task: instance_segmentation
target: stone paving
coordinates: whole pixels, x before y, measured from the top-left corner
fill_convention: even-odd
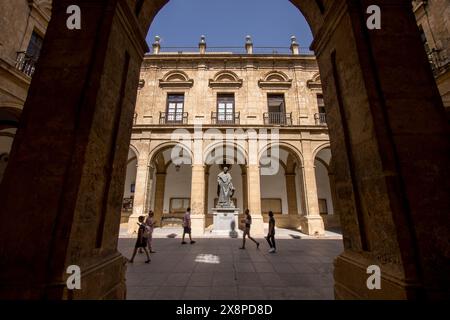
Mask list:
[[[343,250],[342,238],[339,234],[328,232],[324,238],[308,237],[296,231],[277,228],[277,253],[273,254],[268,253],[268,245],[265,239],[257,239],[261,243],[259,251],[251,241],[247,241],[246,250],[239,249],[243,239],[220,238],[207,236],[195,239],[198,243],[180,245],[181,228],[164,228],[155,230],[153,243],[156,253],[151,254],[151,264],[144,264],[145,254],[138,254],[133,265],[128,263],[127,278],[127,298],[131,300],[139,299],[202,300],[210,299],[217,300],[241,300],[292,299],[296,300],[313,299],[333,299],[333,260]],[[119,241],[119,250],[126,257],[130,258],[135,242],[135,236],[131,238],[122,229]]]

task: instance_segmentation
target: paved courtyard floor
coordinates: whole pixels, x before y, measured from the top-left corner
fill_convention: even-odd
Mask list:
[[[261,243],[259,251],[251,241],[247,241],[246,250],[239,249],[243,239],[220,238],[207,235],[197,239],[195,244],[180,245],[181,228],[164,228],[155,230],[153,239],[155,253],[151,255],[151,264],[145,264],[145,254],[138,254],[133,264],[128,264],[127,275],[127,298],[132,300],[137,299],[204,300],[208,299],[219,300],[249,299],[254,300],[279,299],[283,300],[292,299],[296,300],[313,299],[334,299],[333,288],[333,260],[343,250],[342,238],[339,234],[328,232],[324,238],[308,237],[296,231],[277,228],[277,253],[273,254],[268,253],[269,248],[265,239],[257,239]],[[135,242],[135,235],[130,237],[122,228],[118,248],[125,257],[130,258]]]

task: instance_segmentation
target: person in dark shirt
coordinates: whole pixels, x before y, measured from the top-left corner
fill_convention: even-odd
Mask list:
[[[147,239],[149,232],[147,229],[147,227],[144,223],[144,216],[140,216],[138,219],[139,223],[138,222],[139,227],[138,231],[138,235],[133,253],[132,257],[128,262],[133,263],[138,249],[141,248],[145,251],[147,257],[147,261],[145,261],[145,263],[149,263],[151,261],[149,255],[147,248],[148,239]]]
[[[269,211],[269,223],[268,234],[266,238],[266,239],[270,246],[269,253],[274,253],[276,252],[275,235],[275,222],[274,215],[272,211]]]
[[[252,218],[250,214],[248,209],[246,209],[245,214],[245,219],[242,221],[246,224],[245,225],[243,236],[243,244],[241,248],[239,249],[245,249],[246,236],[256,244],[258,250],[260,244],[255,239],[251,237],[250,232],[251,225],[252,221]]]

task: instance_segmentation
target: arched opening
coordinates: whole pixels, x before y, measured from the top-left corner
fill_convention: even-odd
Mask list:
[[[2,238],[0,250],[5,256],[0,282],[0,296],[7,298],[121,298],[125,296],[123,259],[116,249],[121,200],[140,64],[147,48],[142,38],[156,14],[168,1],[134,1],[103,2],[79,1],[82,10],[88,11],[81,31],[73,32],[62,27],[67,19],[64,1],[56,2],[41,57],[32,81],[21,124],[0,189],[1,216],[0,233]],[[389,298],[393,299],[448,298],[449,277],[441,272],[448,267],[448,244],[443,243],[448,235],[450,145],[448,123],[408,1],[375,0],[383,9],[383,29],[367,30],[365,1],[312,1],[292,0],[309,22],[315,39],[312,46],[317,56],[323,83],[338,197],[337,206],[341,216],[345,250],[335,262],[335,290],[337,298]],[[88,272],[82,274],[86,289],[69,293],[64,284],[66,262],[75,263]],[[366,283],[366,267],[373,264],[382,266],[382,291],[368,290]],[[18,234],[33,234],[33,240],[16,238]],[[25,215],[27,224],[9,217]]]
[[[137,220],[139,216],[146,216],[151,209],[154,213],[154,219],[157,228],[175,224],[176,223],[180,224],[184,213],[191,203],[191,190],[192,164],[191,151],[186,147],[174,142],[165,142],[155,147],[150,154],[148,163],[144,158],[137,160],[142,162],[138,169],[139,173],[137,183],[138,192],[133,207],[133,213],[127,224],[128,234],[134,234],[137,230]]]
[[[277,227],[301,230],[301,216],[306,216],[309,209],[307,205],[304,179],[303,164],[301,160],[301,155],[293,148],[286,144],[279,145],[271,145],[263,150],[260,157],[261,173],[261,208],[265,222],[268,222],[268,214],[271,210],[275,215]],[[264,159],[264,157],[273,158],[268,164]],[[262,170],[266,166],[273,167],[273,170]]]
[[[239,211],[242,217],[243,212],[248,208],[247,166],[248,161],[246,153],[240,145],[223,142],[216,142],[207,147],[204,153],[205,171],[205,207],[204,211],[205,215],[205,232],[211,231],[213,227],[213,208],[217,208],[218,199],[217,180],[218,174],[223,171],[223,167],[227,166],[231,175],[233,185],[236,190],[232,198],[234,205]]]
[[[126,174],[124,186],[123,197],[122,209],[121,214],[121,222],[120,220],[121,225],[128,223],[129,217],[132,214],[134,198],[135,189],[137,172],[137,162],[138,158],[136,152],[130,147],[128,154]]]
[[[339,216],[334,207],[334,203],[336,202],[336,193],[334,181],[334,174],[332,170],[332,157],[330,147],[325,147],[316,153],[314,162],[316,179],[317,191],[319,203],[319,212],[322,217],[326,229],[331,231],[340,232],[340,225]]]

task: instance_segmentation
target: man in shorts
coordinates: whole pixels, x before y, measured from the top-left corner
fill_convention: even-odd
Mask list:
[[[190,208],[187,208],[187,210],[183,218],[183,230],[182,243],[180,244],[186,244],[185,239],[185,235],[187,234],[189,235],[190,243],[190,244],[194,244],[196,242],[192,240],[191,233],[191,220],[190,216],[191,210]]]

